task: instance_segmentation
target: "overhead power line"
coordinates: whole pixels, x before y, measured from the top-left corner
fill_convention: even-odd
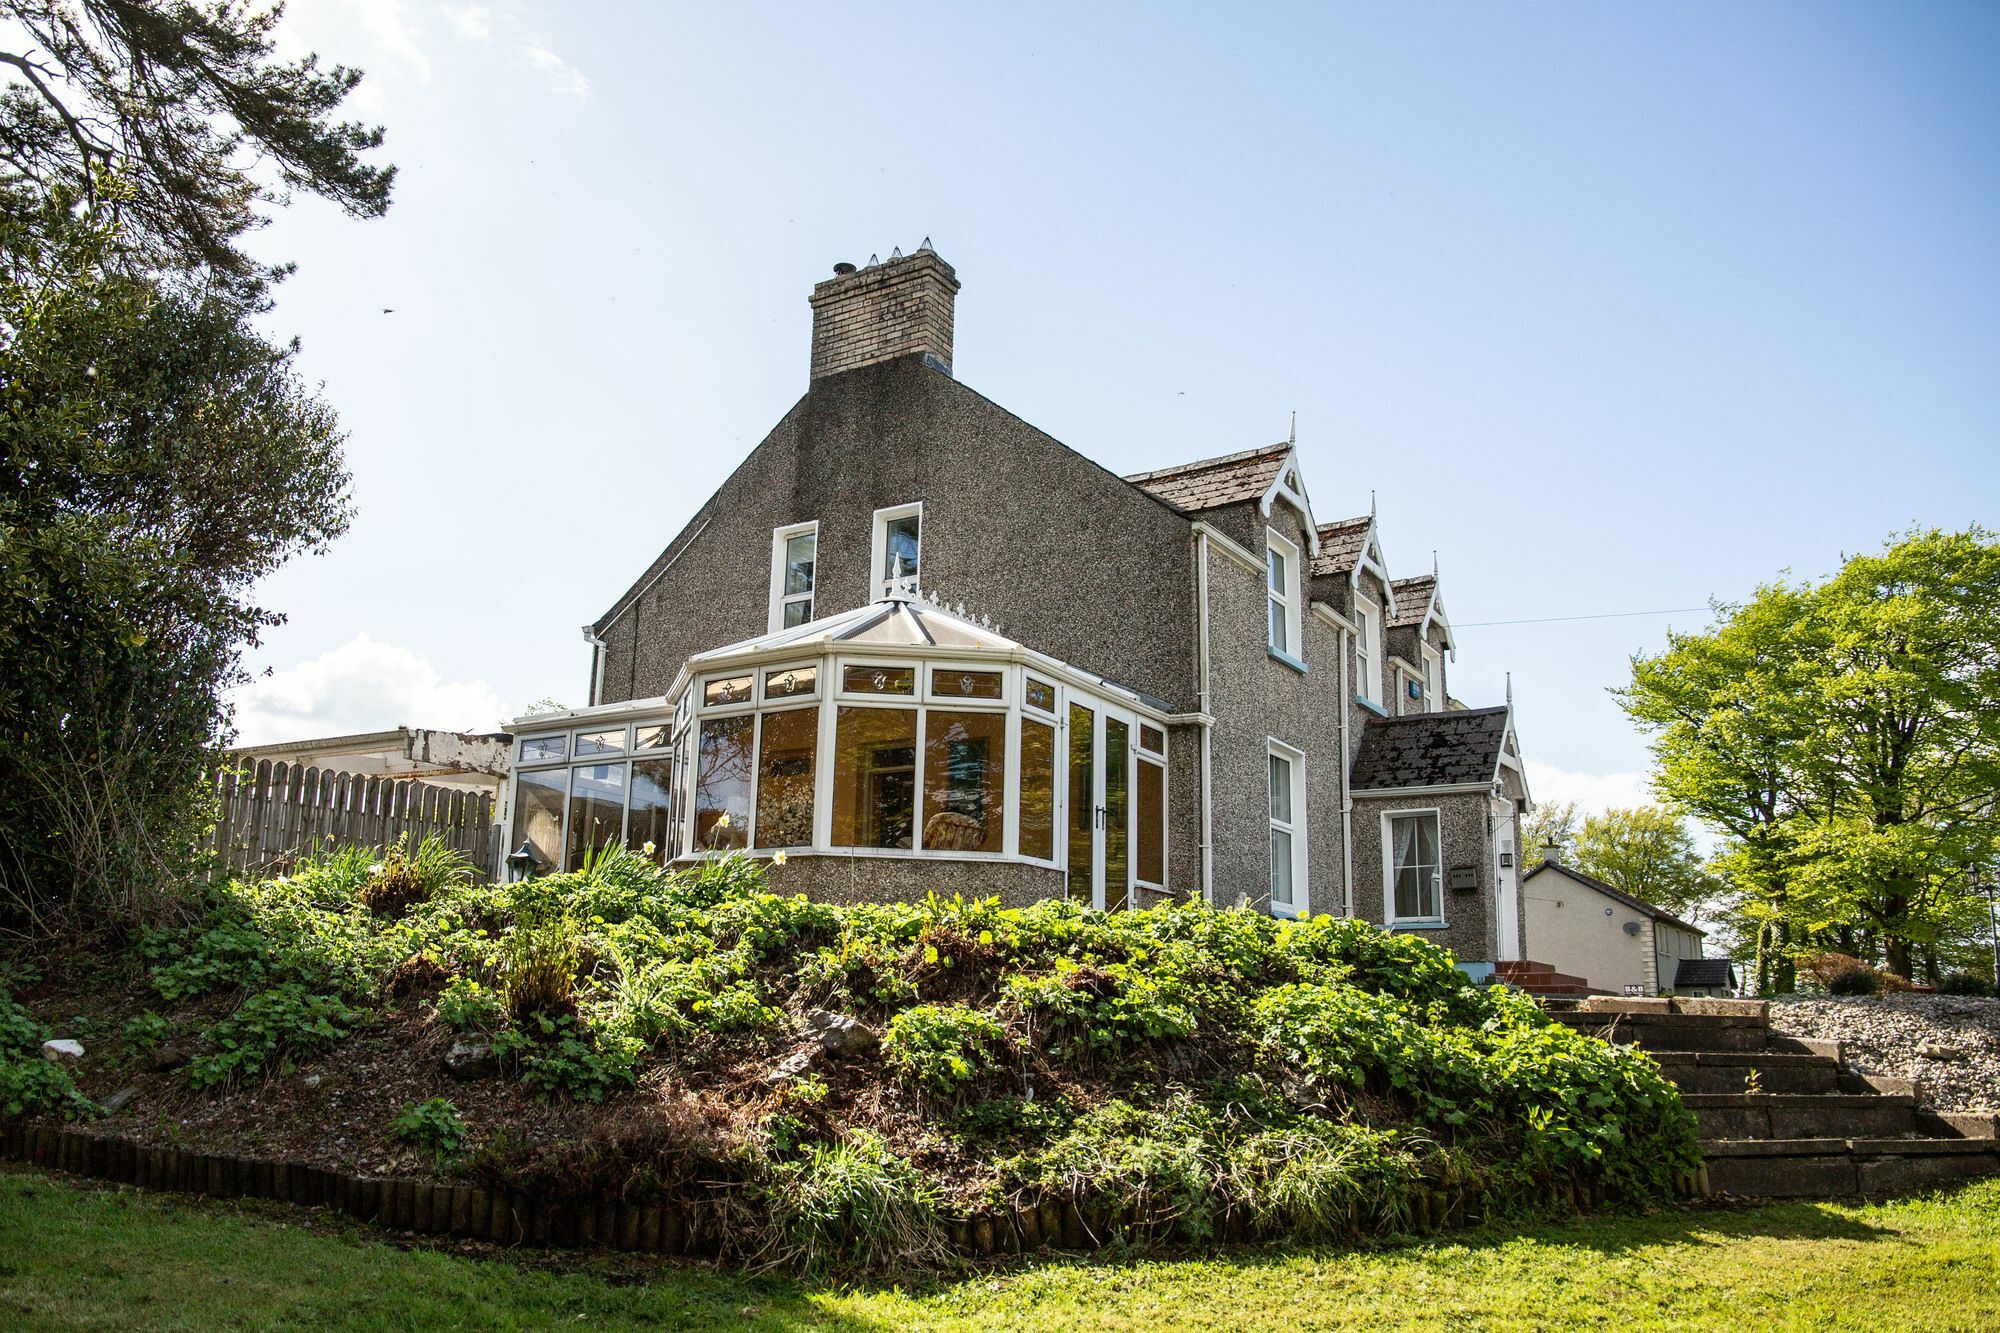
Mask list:
[[[1551,623],[1618,618],[1642,617],[1710,611],[1708,606],[1613,613],[1603,613],[1496,621],[1459,623],[1455,628],[1471,628]]]

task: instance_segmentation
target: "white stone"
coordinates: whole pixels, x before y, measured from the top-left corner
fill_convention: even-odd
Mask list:
[[[86,1052],[81,1043],[73,1039],[52,1039],[43,1043],[41,1049],[43,1056],[51,1060],[81,1060]]]

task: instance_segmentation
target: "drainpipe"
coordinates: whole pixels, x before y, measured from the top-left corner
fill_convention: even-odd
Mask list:
[[[1343,863],[1343,888],[1344,914],[1349,917],[1355,916],[1351,830],[1352,813],[1351,780],[1352,756],[1349,749],[1349,722],[1352,699],[1349,674],[1350,652],[1353,646],[1353,634],[1343,627],[1340,631],[1340,653],[1338,731],[1341,760],[1341,828]]]
[[[1198,710],[1205,719],[1214,717],[1210,692],[1208,563],[1209,547],[1207,532],[1196,532],[1198,651],[1197,669]],[[1212,823],[1212,724],[1203,722],[1200,734],[1200,801],[1201,805],[1200,880],[1203,900],[1213,905]]]
[[[591,706],[595,706],[601,698],[606,656],[606,643],[595,633],[593,625],[584,625],[582,629],[583,636],[592,646],[592,658],[591,681],[588,701]]]

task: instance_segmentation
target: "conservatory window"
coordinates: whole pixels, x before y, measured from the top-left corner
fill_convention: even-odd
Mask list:
[[[557,762],[567,758],[567,736],[556,736],[532,738],[521,741],[520,762],[526,764]]]
[[[1139,883],[1154,887],[1164,886],[1165,767],[1141,756],[1136,764],[1135,871]],[[1142,724],[1142,732],[1149,729]]]
[[[1054,715],[1056,708],[1056,689],[1054,685],[1029,675],[1025,680],[1023,699],[1024,705],[1039,712]]]
[[[626,768],[624,763],[579,765],[572,770],[569,800],[567,869],[579,869],[591,855],[622,842]]]
[[[1025,717],[1021,723],[1019,849],[1022,856],[1052,862],[1055,854],[1056,731],[1052,724]]]
[[[764,691],[766,700],[776,700],[805,697],[814,694],[817,690],[818,667],[813,665],[767,670],[764,674]]]
[[[750,703],[753,677],[746,675],[711,679],[704,685],[703,700],[705,706],[716,707]]]
[[[694,795],[694,847],[703,851],[739,849],[747,845],[752,774],[752,752],[755,723],[753,714],[705,720],[700,727]]]
[[[916,686],[915,668],[860,665],[850,665],[844,668],[842,675],[842,690],[848,693],[859,694],[914,695]]]
[[[924,756],[924,815],[922,847],[940,851],[998,852],[1002,850],[1005,785],[1006,714],[1002,712],[956,712],[932,708],[926,718]]]
[[[1438,818],[1434,811],[1387,816],[1391,851],[1393,919],[1397,921],[1441,921],[1443,916],[1441,902],[1441,865]]]
[[[663,723],[655,725],[641,725],[635,728],[633,748],[638,751],[642,751],[666,748],[670,744],[672,736],[672,728],[670,724]]]
[[[626,847],[643,854],[648,844],[652,846],[651,858],[656,861],[663,861],[677,841],[674,835],[673,764],[669,757],[636,760],[632,765]]]
[[[933,696],[989,700],[1000,700],[1003,696],[1003,674],[995,671],[976,671],[953,668],[943,668],[932,671],[931,691]]]
[[[833,760],[833,799],[831,841],[836,847],[913,848],[916,798],[917,713],[914,709],[842,708],[837,711]]]
[[[763,718],[759,750],[755,835],[754,845],[760,848],[808,847],[813,841],[814,756],[818,730],[819,708],[810,707],[766,714]]]
[[[512,833],[509,846],[516,848],[527,842],[541,869],[555,869],[559,864],[563,846],[562,835],[569,774],[566,767],[522,772],[517,774]]]
[[[582,758],[598,755],[623,753],[624,747],[624,728],[577,733],[575,740],[575,757]]]
[[[817,521],[776,529],[773,536],[773,546],[769,627],[772,632],[805,624],[812,620],[816,579]]]
[[[915,594],[919,584],[922,504],[917,503],[875,511],[872,563],[876,572],[878,597]]]

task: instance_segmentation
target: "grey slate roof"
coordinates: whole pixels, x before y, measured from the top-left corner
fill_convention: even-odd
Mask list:
[[[1489,784],[1495,780],[1507,726],[1508,709],[1504,706],[1368,720],[1350,778],[1354,792],[1420,787]]]
[[[1421,623],[1429,607],[1437,582],[1435,576],[1426,575],[1392,581],[1391,586],[1397,608],[1388,621],[1388,626],[1392,628],[1417,626]]]
[[[1128,476],[1126,480],[1183,511],[1199,511],[1262,498],[1274,481],[1292,446],[1283,443]]]
[[[1677,990],[1686,987],[1721,987],[1733,989],[1737,983],[1731,959],[1723,958],[1704,958],[1680,958],[1672,985]]]
[[[1352,571],[1361,558],[1369,529],[1373,521],[1370,516],[1358,516],[1319,526],[1320,553],[1311,560],[1311,573],[1315,575],[1343,575]]]
[[[1606,882],[1563,864],[1545,861],[1523,877],[1522,883],[1546,872],[1556,872],[1647,915],[1655,920],[1705,937],[1707,932],[1698,927],[1675,916],[1652,904],[1625,892]]]

